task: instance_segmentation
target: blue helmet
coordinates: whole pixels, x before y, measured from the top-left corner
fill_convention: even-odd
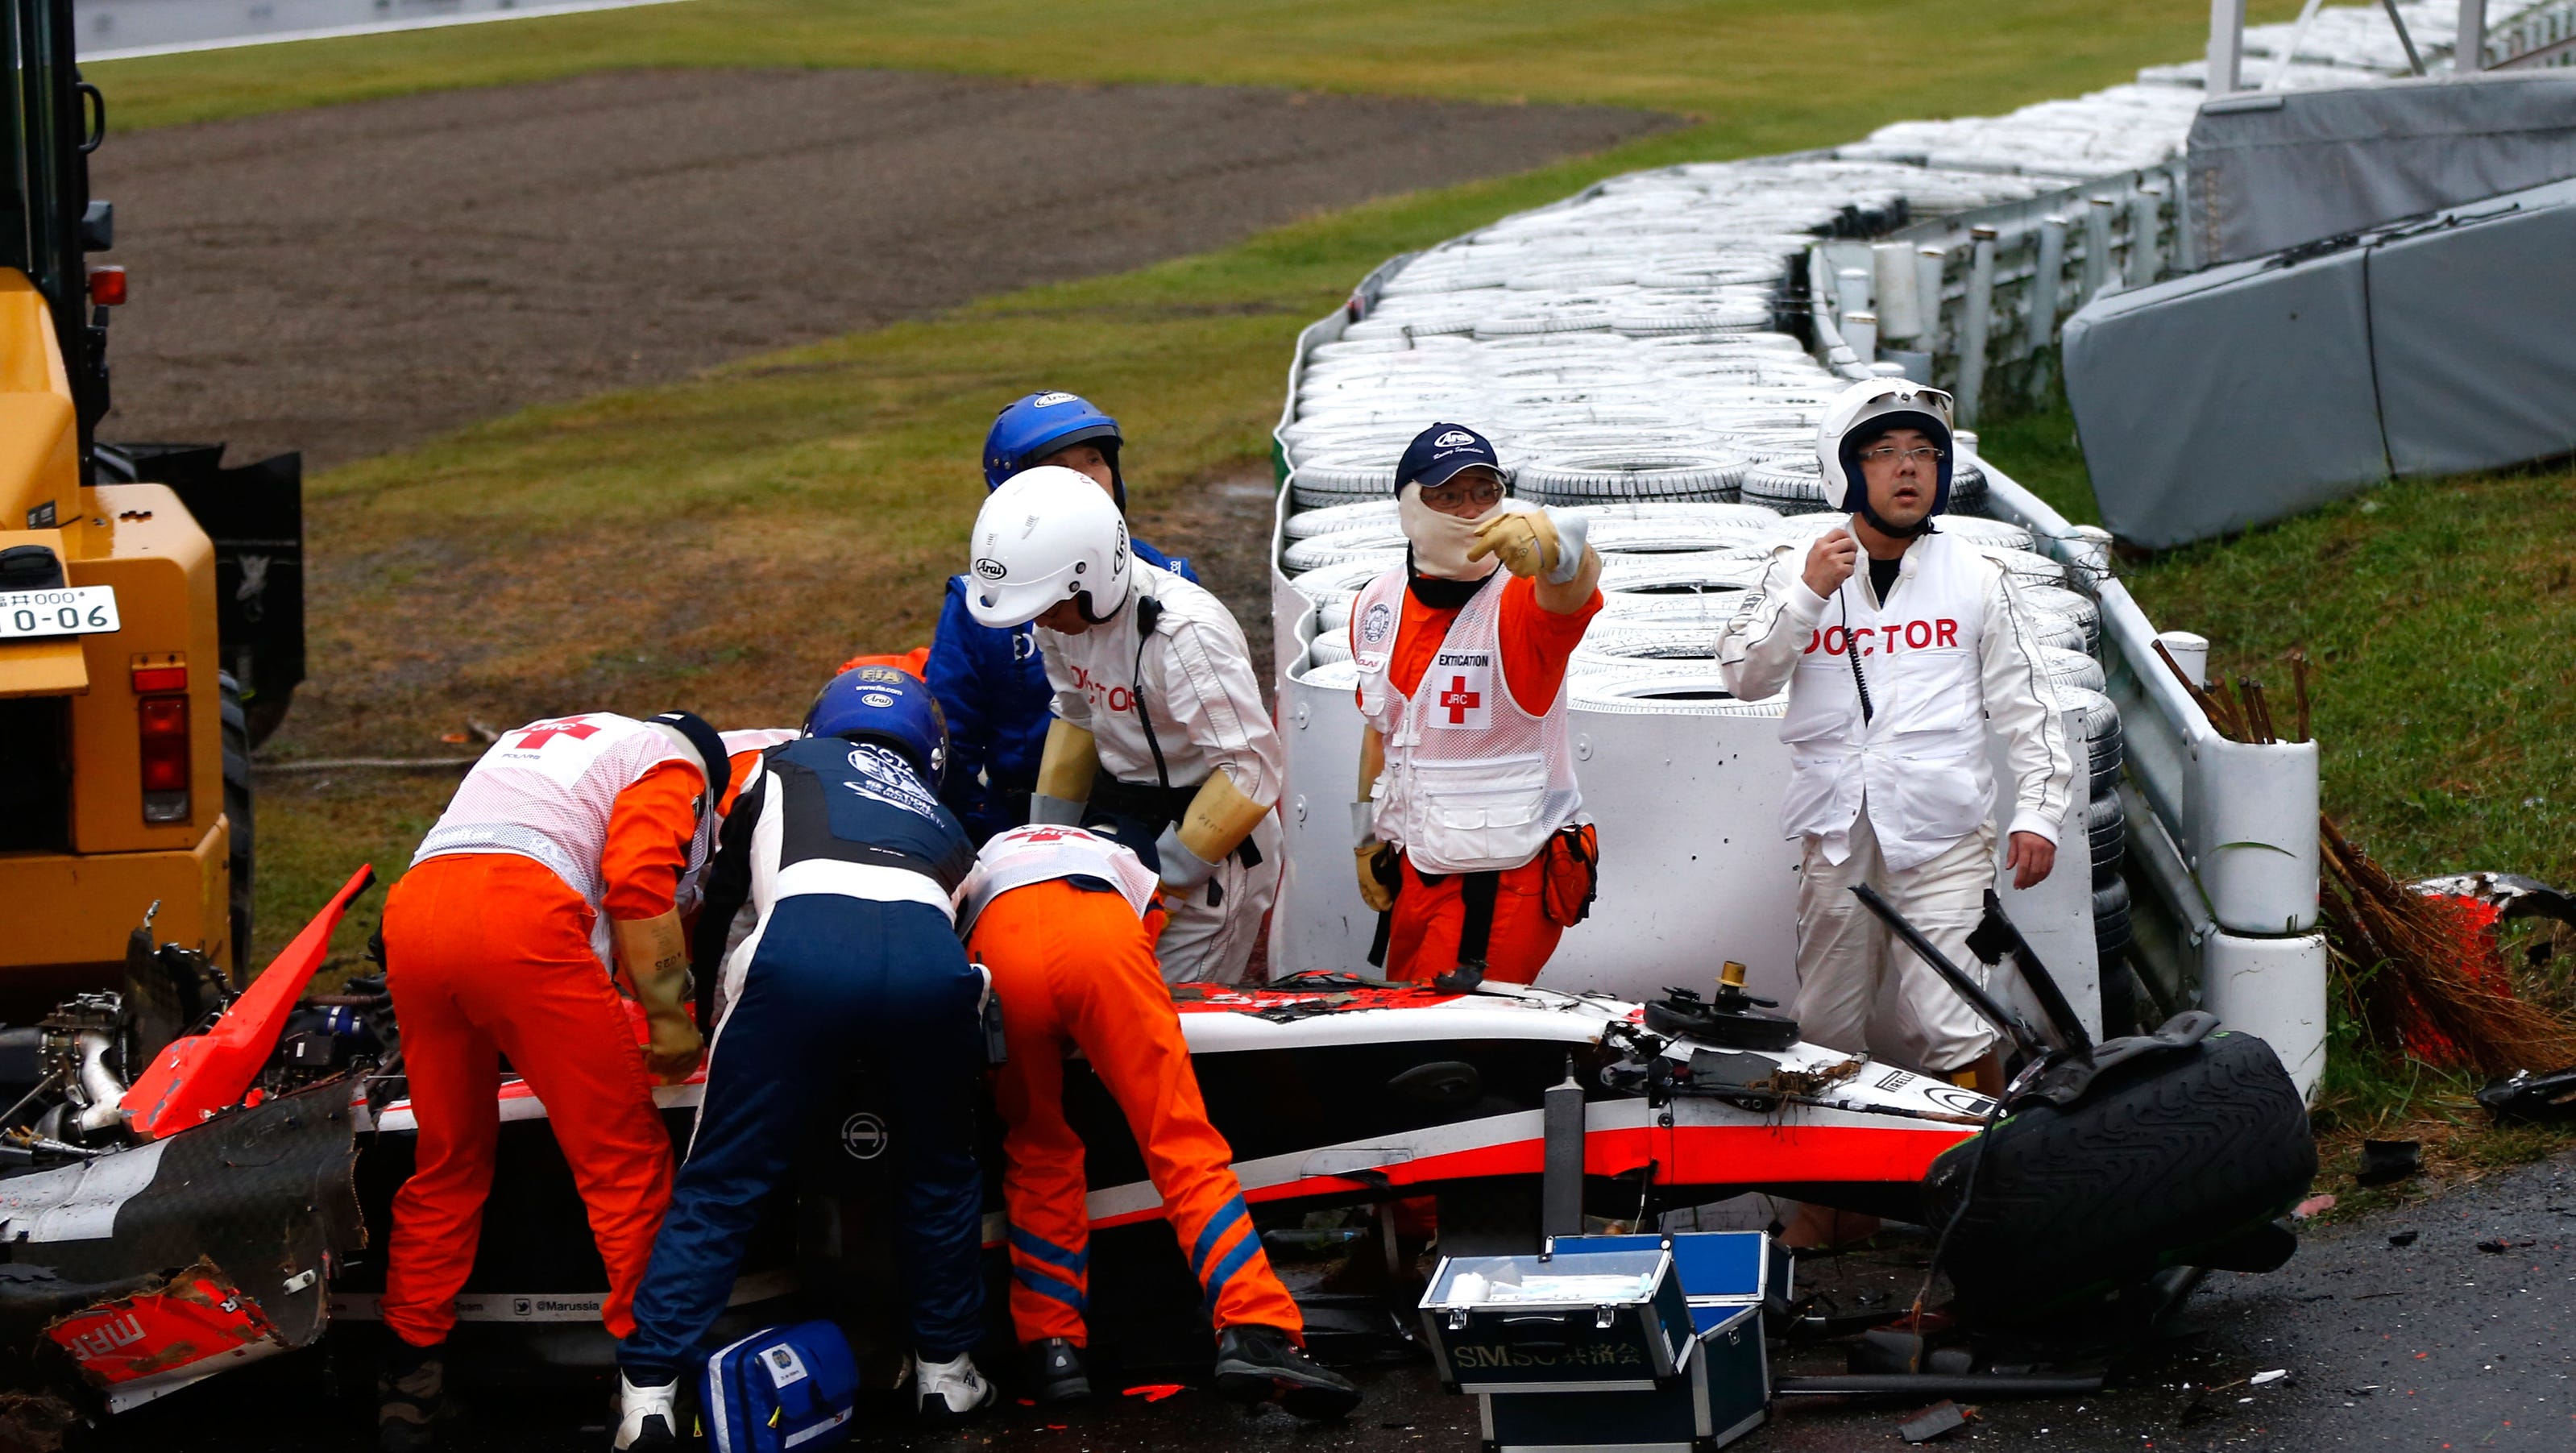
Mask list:
[[[856,742],[872,740],[905,755],[934,791],[941,785],[948,753],[948,733],[938,700],[920,679],[890,666],[861,666],[836,676],[820,690],[803,722],[807,737],[836,737]]]
[[[1116,420],[1076,394],[1052,391],[1026,395],[1000,409],[983,447],[983,471],[989,489],[998,488],[1006,479],[1042,461],[1046,456],[1075,444],[1090,443],[1101,450],[1111,470],[1113,498],[1123,512],[1124,494],[1119,455],[1123,438]]]

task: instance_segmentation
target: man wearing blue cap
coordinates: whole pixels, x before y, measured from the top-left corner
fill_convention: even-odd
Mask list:
[[[1399,518],[1409,544],[1407,563],[1374,579],[1355,600],[1349,631],[1365,728],[1354,825],[1361,895],[1381,916],[1376,961],[1394,978],[1466,989],[1483,980],[1532,983],[1567,928],[1587,914],[1598,844],[1583,811],[1566,730],[1565,677],[1572,653],[1600,606],[1600,558],[1586,545],[1586,517],[1507,502],[1504,475],[1490,442],[1462,424],[1435,423],[1415,438],[1397,468]]]
[[[947,716],[952,752],[942,797],[979,845],[998,831],[1025,823],[1051,715],[1052,693],[1031,625],[1004,630],[978,624],[966,606],[967,579],[960,575],[950,581],[924,674]],[[1024,396],[1001,409],[983,446],[982,468],[989,491],[1026,469],[1053,464],[1087,476],[1107,492],[1123,514],[1126,506],[1120,460],[1123,438],[1118,422],[1077,394],[1049,390]],[[1196,584],[1198,578],[1186,559],[1174,558],[1131,536],[1133,556]]]

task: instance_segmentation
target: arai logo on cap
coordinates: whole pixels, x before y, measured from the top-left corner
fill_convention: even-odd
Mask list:
[[[978,577],[988,580],[999,580],[1007,576],[1007,564],[997,558],[986,556],[978,558],[974,563],[973,568]]]
[[[1032,402],[1032,407],[1049,407],[1078,401],[1078,395],[1059,391],[1040,394]]]
[[[1476,443],[1475,436],[1463,430],[1452,430],[1437,437],[1434,441],[1435,447],[1444,448],[1452,448]]]

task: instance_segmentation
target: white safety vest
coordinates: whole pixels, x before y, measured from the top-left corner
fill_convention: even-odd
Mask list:
[[[986,906],[1006,891],[1036,883],[1079,876],[1096,878],[1112,886],[1141,918],[1149,910],[1159,886],[1158,875],[1146,868],[1134,852],[1110,838],[1075,826],[1026,825],[995,835],[982,848],[957,922],[963,937]]]
[[[503,733],[469,772],[442,817],[422,842],[411,863],[458,854],[511,853],[543,863],[583,899],[594,915],[592,945],[604,966],[611,962],[610,931],[601,903],[606,889],[599,873],[617,795],[663,761],[678,761],[703,774],[703,762],[676,730],[602,711],[535,722]],[[698,827],[680,878],[687,882],[706,861],[717,815],[702,781]]]
[[[1504,572],[1497,571],[1456,615],[1412,698],[1393,688],[1387,671],[1410,597],[1407,569],[1398,566],[1371,581],[1355,600],[1350,629],[1362,716],[1384,738],[1384,766],[1373,791],[1372,823],[1379,839],[1399,845],[1418,870],[1434,874],[1515,868],[1534,859],[1554,832],[1579,818],[1582,806],[1568,742],[1565,687],[1542,715],[1525,712],[1509,689],[1501,648],[1500,625]]]
[[[1865,559],[1828,602],[1794,666],[1780,739],[1790,748],[1792,768],[1782,807],[1785,834],[1827,836],[1847,831],[1865,805],[1887,864],[1900,870],[1929,859],[1986,822],[1994,805],[1979,651],[1989,583],[1997,568],[1955,535],[1936,533],[1918,538],[1907,553],[1909,568],[1884,608],[1873,602]],[[1865,726],[1854,664],[1867,684],[1872,711]]]

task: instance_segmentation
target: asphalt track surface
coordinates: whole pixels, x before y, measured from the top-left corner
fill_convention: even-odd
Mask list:
[[[2576,1157],[2564,1156],[2312,1233],[2290,1266],[2267,1276],[2216,1275],[2192,1301],[2174,1339],[2124,1360],[2100,1396],[1984,1404],[1977,1421],[1944,1444],[2127,1453],[2233,1449],[2568,1450],[2576,1436]],[[1275,1410],[1241,1411],[1196,1387],[1148,1405],[1139,1397],[1064,1413],[1013,1407],[955,1431],[863,1430],[854,1446],[891,1453],[1149,1453],[1182,1445],[1264,1453],[1473,1453],[1478,1435],[1472,1401],[1440,1395],[1425,1366],[1414,1364],[1357,1370],[1369,1401],[1346,1423],[1304,1427]],[[370,1446],[366,1410],[359,1402],[325,1403],[283,1381],[262,1385],[245,1375],[195,1389],[120,1421],[102,1446],[190,1453],[317,1452]],[[607,1447],[604,1386],[477,1393],[475,1417],[450,1440],[461,1453],[534,1453]],[[1751,1453],[1838,1453],[1901,1448],[1894,1425],[1927,1399],[1867,1403],[1812,1399],[1783,1402],[1770,1424],[1737,1445]],[[1848,1310],[1878,1296],[1897,1306],[1912,1290],[1903,1256],[1882,1265],[1820,1268],[1801,1285],[1832,1284]],[[1795,1371],[1836,1371],[1808,1354]]]
[[[1073,86],[893,71],[618,71],[535,85],[446,92],[118,135],[94,157],[95,192],[117,203],[117,261],[130,269],[134,300],[111,325],[116,405],[107,438],[232,442],[238,459],[298,447],[317,468],[384,452],[517,407],[672,379],[725,360],[916,317],[1025,285],[1109,273],[1226,245],[1300,216],[1406,191],[1525,170],[1679,124],[1679,118],[1621,108],[1515,106],[1192,86]]]

